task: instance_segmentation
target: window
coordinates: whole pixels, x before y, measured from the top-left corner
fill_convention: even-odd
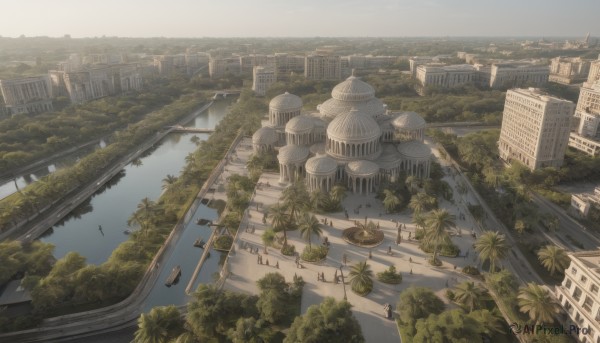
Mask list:
[[[590,291],[595,294],[597,294],[599,289],[599,288],[596,284],[592,284],[590,288]]]
[[[591,313],[591,310],[593,305],[593,301],[590,297],[586,295],[585,300],[583,304],[583,308],[589,313]]]
[[[577,269],[574,267],[572,268],[571,269],[572,274],[574,274],[574,276],[577,272]]]
[[[586,277],[583,275],[582,274],[580,280],[584,285],[587,281],[587,277]]]
[[[566,288],[569,289],[570,289],[571,285],[572,284],[571,279],[567,279],[565,285]]]
[[[579,287],[575,287],[575,289],[573,293],[573,298],[577,301],[579,301],[581,297],[582,293],[581,289]]]

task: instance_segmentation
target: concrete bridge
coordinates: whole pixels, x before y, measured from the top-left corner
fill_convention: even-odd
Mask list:
[[[219,98],[219,97],[224,98],[225,98],[229,95],[238,95],[242,92],[239,90],[224,90],[220,91],[216,91],[212,99],[215,100]]]
[[[167,127],[171,132],[175,132],[196,133],[212,133],[216,130],[209,128],[200,128],[188,127],[184,127],[180,125],[175,125],[177,126],[171,126]]]

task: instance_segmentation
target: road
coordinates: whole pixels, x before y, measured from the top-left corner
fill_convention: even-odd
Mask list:
[[[457,164],[443,148],[438,146],[437,149],[443,150],[446,155],[446,159],[438,158],[442,166],[450,169],[453,176],[450,180],[450,183],[453,188],[455,196],[459,194],[457,190],[457,185],[459,182],[467,186],[467,190],[466,194],[462,195],[463,200],[458,203],[464,213],[470,213],[467,206],[470,205],[481,205],[486,214],[482,227],[478,227],[479,235],[485,230],[489,230],[498,231],[505,235],[509,247],[518,247],[517,243],[503,223],[498,220],[493,212],[473,187],[468,178],[461,172],[460,168]],[[544,283],[537,273],[531,266],[526,258],[518,248],[511,248],[507,257],[501,263],[523,282],[535,282],[540,284]],[[437,146],[429,142],[430,146]]]
[[[548,233],[548,236],[555,238],[559,242],[553,241],[558,245],[569,250],[575,251],[584,250],[594,250],[600,247],[600,239],[595,232],[586,229],[586,227],[582,225],[568,215],[565,210],[538,194],[534,193],[532,195],[532,200],[537,206],[541,213],[546,213],[554,215],[559,219],[559,229],[554,233]],[[571,237],[570,240],[567,235]]]

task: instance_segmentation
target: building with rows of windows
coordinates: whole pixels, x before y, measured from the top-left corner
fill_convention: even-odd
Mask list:
[[[568,142],[571,122],[575,106],[571,101],[560,99],[543,93],[538,89],[531,88],[527,89],[512,89],[507,92],[504,109],[501,130],[498,145],[500,157],[506,161],[517,160],[532,170],[547,167],[560,167],[563,162]]]
[[[573,323],[581,328],[586,328],[585,332],[580,331],[577,337],[579,341],[587,343],[600,343],[600,251],[589,251],[585,252],[570,253],[569,255],[571,262],[567,270],[565,270],[565,277],[562,283],[555,288],[555,293],[561,306],[566,310],[570,319]]]

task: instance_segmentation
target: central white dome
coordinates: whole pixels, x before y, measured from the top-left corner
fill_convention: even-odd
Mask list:
[[[381,128],[373,118],[360,112],[353,108],[352,110],[333,119],[327,128],[327,136],[331,139],[344,142],[365,142],[378,139],[381,135]]]
[[[375,91],[373,87],[354,76],[349,76],[346,80],[339,84],[334,87],[332,91],[332,97],[335,99],[345,101],[363,101],[372,99],[375,95]]]
[[[354,108],[365,114],[375,117],[379,116],[385,113],[385,108],[383,103],[380,99],[374,98],[367,101],[355,102],[344,101],[333,98],[330,98],[319,106],[319,110],[320,114],[328,118],[333,118]]]

